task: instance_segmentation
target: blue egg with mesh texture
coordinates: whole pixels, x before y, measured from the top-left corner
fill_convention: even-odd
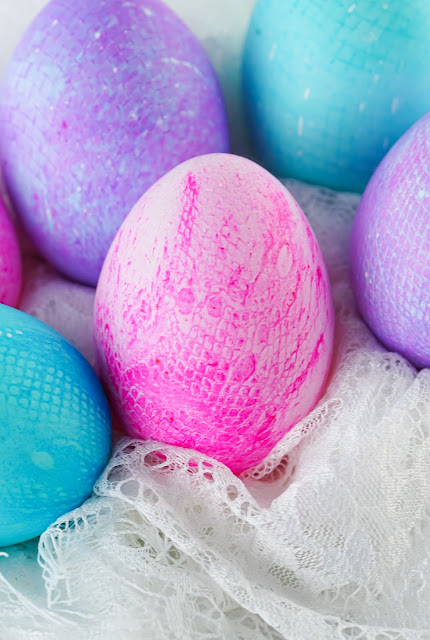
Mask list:
[[[388,150],[409,127],[430,109],[430,1],[423,0],[259,0],[254,10],[245,45],[243,65],[243,85],[246,112],[256,149],[264,165],[277,175],[288,176],[341,190],[362,191],[373,172]]]
[[[95,481],[103,469],[109,457],[111,438],[111,417],[105,394],[93,370],[83,356],[61,335],[43,323],[22,312],[0,304],[0,548],[39,536],[58,517],[82,504],[90,494]]]

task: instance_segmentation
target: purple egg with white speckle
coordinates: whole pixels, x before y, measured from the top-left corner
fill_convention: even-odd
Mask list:
[[[366,322],[386,347],[403,355],[419,368],[430,367],[430,112],[412,126],[400,139],[385,157],[375,172],[362,197],[355,217],[351,241],[351,272],[354,291],[359,308]]]
[[[73,279],[92,285],[96,284],[106,253],[122,221],[145,190],[176,165],[194,156],[229,150],[227,120],[219,85],[213,69],[200,43],[174,12],[157,0],[52,0],[31,24],[9,63],[0,94],[0,158],[8,190],[24,226],[41,253],[61,271]]]

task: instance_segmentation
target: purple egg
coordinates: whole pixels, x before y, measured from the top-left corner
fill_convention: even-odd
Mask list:
[[[430,366],[430,113],[422,118],[405,133],[385,157],[376,170],[361,199],[354,222],[351,243],[351,270],[353,287],[359,308],[366,322],[386,347],[403,355],[420,368]]]
[[[121,223],[144,190],[179,163],[198,155],[229,150],[227,122],[223,100],[215,73],[200,43],[179,18],[158,0],[52,0],[33,22],[15,52],[6,72],[0,98],[0,157],[8,190],[27,231],[42,254],[66,275],[87,284],[96,285],[106,253]]]

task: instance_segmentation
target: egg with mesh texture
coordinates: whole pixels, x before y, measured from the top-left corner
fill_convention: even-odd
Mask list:
[[[337,189],[362,192],[372,173],[388,150],[413,123],[430,109],[430,2],[423,0],[258,0],[253,14],[244,48],[243,79],[245,104],[253,141],[265,166],[277,175],[288,176]]]
[[[249,160],[226,154],[212,154],[187,161],[162,178],[141,199],[124,222],[109,251],[97,289],[95,312],[95,337],[98,368],[122,425],[134,436],[158,440],[199,450],[221,461],[237,473],[260,461],[283,435],[314,407],[323,389],[331,359],[333,340],[333,309],[329,280],[321,252],[306,218],[289,192],[270,174]]]
[[[422,118],[405,133],[380,164],[371,179],[362,197],[356,213],[351,240],[351,275],[356,299],[363,317],[373,331],[386,347],[403,355],[420,368],[430,366],[430,113]]]
[[[73,0],[52,0],[33,21],[17,48],[7,68],[0,95],[0,157],[8,190],[27,231],[42,254],[63,273],[85,284],[95,285],[105,256],[119,226],[143,192],[165,173],[181,162],[196,155],[229,149],[226,115],[218,82],[203,47],[173,11],[157,0]]]
[[[91,492],[94,483],[107,462],[110,449],[111,433],[110,413],[105,395],[94,372],[84,357],[57,332],[27,314],[0,304],[0,547],[14,544],[37,536],[60,516],[82,504]]]
[[[13,306],[17,304],[21,287],[22,269],[20,251],[16,234],[5,207],[0,196],[0,304],[4,304]]]

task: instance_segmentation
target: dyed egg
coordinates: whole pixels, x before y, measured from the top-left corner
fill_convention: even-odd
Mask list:
[[[366,322],[386,347],[403,355],[418,367],[430,367],[430,112],[408,130],[390,151],[376,170],[361,199],[354,222],[351,241],[351,269],[354,292],[360,310]]]
[[[8,190],[27,231],[42,254],[63,273],[86,284],[95,285],[108,249],[121,223],[142,193],[167,171],[186,159],[204,153],[229,150],[225,109],[217,79],[203,48],[191,32],[173,12],[158,0],[106,0],[100,3],[89,0],[52,0],[33,22],[15,52],[6,72],[0,97],[0,157]]]
[[[17,304],[21,287],[22,269],[20,251],[16,234],[5,207],[0,198],[0,304],[10,305],[13,306]]]
[[[250,128],[256,148],[264,164],[277,175],[288,176],[342,190],[363,191],[372,173],[388,150],[413,123],[430,109],[430,3],[426,0],[327,0],[321,3],[310,0],[259,0],[253,13],[244,50],[243,73],[244,96]]]
[[[238,473],[261,461],[281,437],[314,407],[323,389],[331,359],[333,339],[333,309],[329,281],[321,252],[309,224],[292,196],[273,176],[249,160],[226,154],[213,154],[186,161],[157,182],[135,206],[118,233],[107,256],[96,293],[95,334],[97,365],[121,423],[131,435],[196,449],[219,460]]]
[[[16,309],[0,305],[0,547],[20,542],[41,534],[47,526],[68,511],[80,505],[90,495],[94,483],[107,461],[110,449],[111,431],[110,413],[102,387],[87,361],[59,334],[48,326]]]

